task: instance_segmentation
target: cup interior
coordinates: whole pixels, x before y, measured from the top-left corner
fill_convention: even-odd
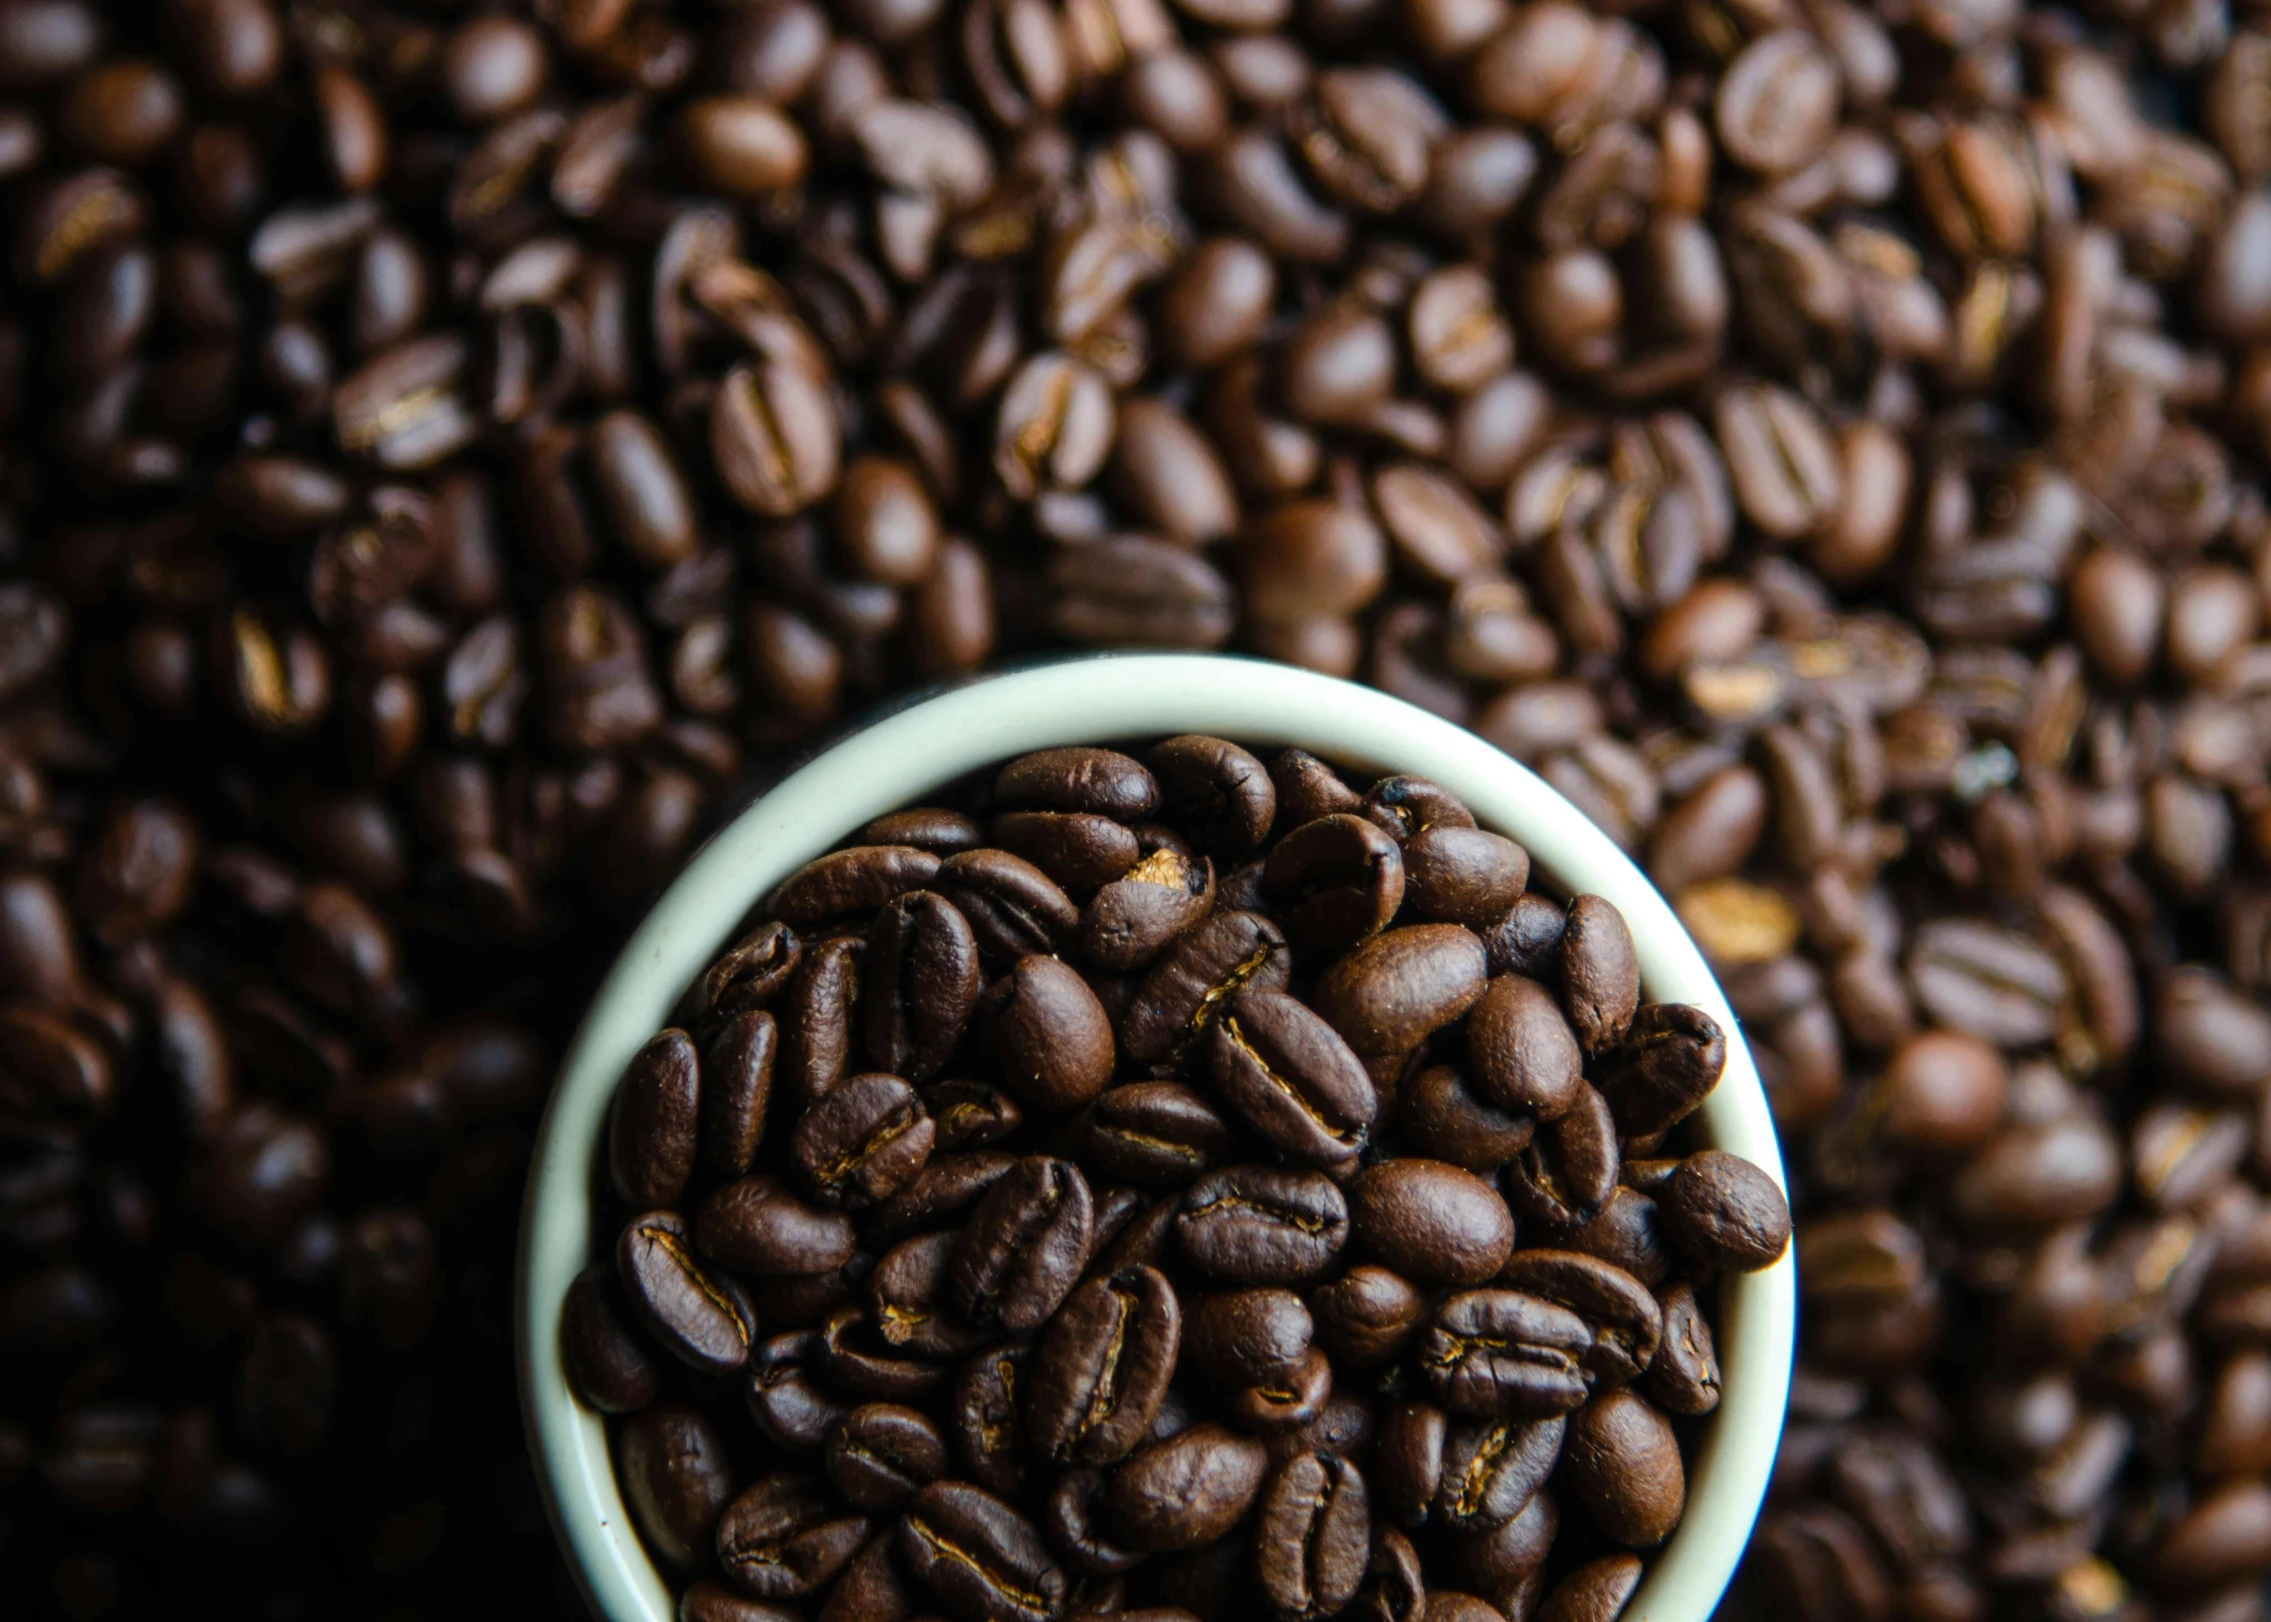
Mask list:
[[[1624,853],[1565,798],[1524,767],[1471,733],[1383,693],[1297,669],[1222,656],[1162,655],[1086,657],[987,677],[891,713],[830,748],[758,799],[705,844],[634,932],[598,991],[567,1053],[541,1127],[523,1209],[516,1295],[516,1340],[524,1423],[552,1524],[592,1611],[610,1622],[673,1622],[674,1595],[643,1548],[615,1480],[604,1420],[572,1396],[560,1353],[560,1316],[568,1287],[592,1256],[594,1164],[613,1087],[632,1055],[668,1021],[681,995],[779,880],[875,816],[918,800],[978,767],[1036,748],[1204,732],[1265,746],[1298,746],[1360,773],[1406,772],[1430,778],[1465,801],[1480,823],[1525,845],[1544,884],[1563,894],[1596,893],[1620,908],[1635,939],[1644,998],[1699,1005],[1727,1032],[1727,1069],[1700,1113],[1700,1137],[1784,1179],[1779,1148],[1756,1068],[1723,992],[1671,908]],[[1767,1485],[1786,1407],[1795,1328],[1795,1267],[1790,1253],[1770,1268],[1720,1285],[1718,1327],[1724,1398],[1701,1432],[1682,1525],[1658,1552],[1624,1615],[1649,1622],[1702,1622],[1713,1610],[1739,1557]]]

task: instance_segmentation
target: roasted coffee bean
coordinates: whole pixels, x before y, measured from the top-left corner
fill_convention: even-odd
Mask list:
[[[1619,1169],[1620,1180],[1594,1219],[1573,1230],[1540,1232],[1535,1237],[1548,1238],[1553,1245],[1611,1263],[1653,1289],[1670,1277],[1677,1259],[1664,1241],[1657,1201],[1622,1182],[1632,1173],[1632,1163],[1621,1163]]]
[[[977,1001],[982,984],[977,941],[968,923],[950,901],[931,893],[898,896],[883,908],[870,932],[862,1008],[867,1050],[874,1063],[918,1083],[935,1077],[951,1060]]]
[[[1096,1466],[1115,1464],[1143,1442],[1158,1414],[1176,1364],[1181,1335],[1181,1312],[1174,1289],[1156,1268],[1136,1265],[1086,1282],[1070,1296],[1052,1322],[1031,1365],[1024,1406],[1025,1430],[1034,1448],[1051,1459]]]
[[[1242,748],[1223,739],[1196,735],[1169,737],[1149,751],[1146,758],[1160,789],[1162,813],[1192,830],[1206,852],[1218,858],[1236,857],[1254,849],[1270,834],[1276,817],[1277,793],[1262,762]]]
[[[818,1453],[844,1409],[818,1380],[819,1337],[809,1331],[775,1336],[755,1347],[746,1369],[745,1404],[761,1435],[788,1453]]]
[[[1174,1224],[1182,1257],[1206,1274],[1243,1284],[1293,1284],[1317,1277],[1331,1266],[1349,1237],[1348,1205],[1340,1189],[1321,1173],[1235,1165],[1207,1175],[1187,1189]]]
[[[1716,1085],[1725,1062],[1725,1041],[1715,1021],[1703,1011],[1684,1004],[1653,1003],[1637,1014],[1621,1043],[1601,1056],[1597,1085],[1609,1104],[1620,1134],[1629,1138],[1651,1137],[1670,1128],[1699,1105]]]
[[[1622,1553],[1598,1558],[1572,1570],[1548,1591],[1535,1613],[1538,1622],[1615,1622],[1639,1586],[1645,1567],[1637,1557]]]
[[[1562,1116],[1541,1126],[1534,1140],[1507,1166],[1501,1185],[1514,1212],[1564,1231],[1583,1227],[1595,1219],[1608,1202],[1618,1176],[1619,1156],[1613,1119],[1607,1101],[1594,1089],[1580,1082],[1575,1105]]]
[[[617,1196],[636,1206],[661,1206],[675,1202],[685,1189],[694,1169],[700,1098],[700,1065],[692,1042],[684,1031],[668,1030],[650,1041],[634,1058],[616,1092],[609,1133],[610,1172]]]
[[[699,1411],[678,1402],[657,1403],[628,1418],[618,1436],[617,1461],[627,1503],[642,1537],[678,1570],[696,1570],[707,1560],[712,1529],[735,1491],[724,1439]]]
[[[760,926],[738,942],[705,972],[702,983],[703,1002],[713,1017],[728,1017],[769,1003],[787,987],[801,960],[803,942],[784,922],[773,921]]]
[[[616,1251],[617,1273],[640,1318],[665,1348],[693,1368],[707,1374],[732,1374],[747,1362],[756,1334],[755,1312],[738,1285],[701,1262],[685,1222],[674,1212],[658,1211],[634,1219],[623,1229]]]
[[[606,1269],[594,1267],[579,1275],[562,1306],[561,1355],[576,1393],[584,1403],[604,1413],[633,1413],[653,1403],[661,1392],[661,1370],[616,1303]]]
[[[1512,841],[1480,829],[1440,824],[1425,826],[1404,842],[1403,853],[1407,890],[1412,908],[1425,918],[1483,927],[1501,916],[1523,895],[1529,872],[1529,855]]]
[[[1106,1495],[1113,1526],[1126,1546],[1151,1553],[1191,1549],[1218,1539],[1247,1514],[1262,1489],[1268,1465],[1267,1451],[1259,1442],[1218,1425],[1200,1424],[1151,1445],[1111,1470]]]
[[[1424,1069],[1404,1084],[1398,1100],[1397,1130],[1414,1150],[1476,1172],[1493,1172],[1527,1147],[1538,1129],[1533,1115],[1504,1111],[1478,1097],[1461,1070],[1447,1064]]]
[[[1393,839],[1362,817],[1341,813],[1316,818],[1292,830],[1272,848],[1262,876],[1263,895],[1282,918],[1290,940],[1300,947],[1321,951],[1341,950],[1377,933],[1392,919],[1403,902],[1406,884],[1402,850]]]
[[[1228,999],[1214,1020],[1207,1046],[1208,1070],[1217,1091],[1248,1128],[1289,1161],[1328,1168],[1348,1165],[1360,1154],[1378,1108],[1375,1090],[1361,1063],[1335,1031],[1305,1005],[1283,994],[1249,988]]]
[[[1499,1282],[1525,1293],[1569,1307],[1587,1320],[1595,1339],[1586,1364],[1604,1382],[1629,1382],[1650,1366],[1660,1342],[1662,1323],[1659,1305],[1640,1281],[1609,1262],[1577,1252],[1525,1248],[1501,1269]]]
[[[1791,1228],[1788,1203],[1772,1179],[1748,1162],[1719,1150],[1703,1150],[1684,1159],[1659,1198],[1666,1234],[1675,1245],[1717,1265],[1740,1271],[1753,1271],[1772,1264],[1788,1246]]]
[[[730,1581],[745,1592],[760,1599],[795,1599],[815,1593],[834,1579],[869,1535],[870,1524],[865,1517],[838,1513],[821,1478],[799,1472],[778,1472],[761,1477],[732,1499],[717,1522],[716,1554]]]
[[[1115,1542],[1105,1528],[1105,1476],[1096,1469],[1079,1468],[1060,1473],[1042,1505],[1042,1532],[1075,1570],[1092,1577],[1112,1578],[1132,1570],[1146,1557]]]
[[[1336,1357],[1362,1369],[1391,1361],[1418,1335],[1425,1321],[1426,1299],[1411,1283],[1383,1267],[1364,1263],[1312,1293],[1310,1302],[1318,1337]]]
[[[1230,998],[1243,989],[1281,993],[1289,983],[1290,961],[1286,939],[1272,920],[1250,911],[1220,911],[1186,932],[1152,965],[1118,1023],[1119,1050],[1129,1061],[1149,1065],[1169,1064],[1196,1047]]]
[[[1470,1071],[1479,1094],[1505,1110],[1550,1122],[1568,1114],[1579,1102],[1581,1057],[1575,1033],[1557,1001],[1542,985],[1515,972],[1491,978],[1466,1022],[1466,1050]]]
[[[1526,1420],[1460,1420],[1449,1425],[1443,1445],[1442,1472],[1435,1494],[1434,1511],[1446,1525],[1458,1532],[1483,1532],[1512,1520],[1527,1507],[1562,1456],[1567,1420],[1558,1415]]]
[[[1624,1037],[1636,1010],[1639,993],[1638,970],[1630,933],[1618,911],[1598,897],[1580,896],[1571,903],[1560,949],[1562,995],[1582,1046],[1589,1056],[1601,1053]]]
[[[1081,913],[1059,886],[1037,867],[1005,851],[981,849],[948,856],[929,885],[963,914],[985,952],[996,959],[1013,960],[1026,954],[1049,954],[1068,941]]]
[[[840,1212],[824,1210],[805,1204],[774,1178],[754,1173],[716,1190],[701,1203],[694,1225],[695,1242],[703,1257],[733,1272],[766,1275],[802,1275],[822,1273],[843,1265],[852,1256],[858,1242],[851,1220]]]
[[[831,1484],[856,1508],[877,1514],[896,1508],[921,1487],[947,1474],[946,1442],[934,1423],[920,1411],[895,1404],[871,1403],[852,1409],[837,1426],[824,1454],[824,1468]]]
[[[935,1139],[935,1127],[914,1090],[900,1078],[880,1073],[846,1077],[806,1109],[788,1143],[789,1162],[819,1205],[858,1208],[886,1199],[909,1182],[927,1162]]]
[[[1256,1511],[1257,1574],[1272,1609],[1283,1618],[1309,1618],[1336,1614],[1355,1596],[1370,1558],[1371,1526],[1368,1497],[1362,1476],[1341,1457],[1310,1451],[1281,1463],[1263,1488]]]
[[[981,1344],[986,1335],[954,1309],[952,1283],[960,1236],[948,1231],[922,1234],[899,1242],[877,1260],[865,1283],[868,1327],[891,1353],[928,1363],[961,1356]]]
[[[1043,1156],[1027,1156],[990,1187],[965,1226],[956,1248],[948,1286],[954,1308],[970,1321],[1020,1335],[1036,1330],[1057,1311],[1088,1261],[1094,1235],[1094,1209],[1087,1181],[1074,1163]]]
[[[1135,832],[1117,820],[1089,812],[1024,811],[1003,813],[994,817],[990,831],[995,845],[1035,865],[1055,882],[1073,891],[1091,891],[1121,876],[1140,861],[1143,853]]]
[[[801,1104],[832,1091],[843,1079],[853,1060],[866,947],[861,938],[838,936],[817,943],[801,958],[801,965],[787,984],[779,1015],[790,1094]]]
[[[1401,1058],[1434,1032],[1464,1014],[1482,996],[1486,979],[1485,956],[1479,939],[1460,926],[1429,923],[1386,931],[1336,962],[1317,979],[1313,1005],[1364,1060]]]
[[[1546,984],[1560,984],[1560,948],[1567,921],[1567,910],[1545,897],[1529,891],[1516,901],[1512,907],[1483,933],[1492,976],[1517,975]]]
[[[1227,1159],[1232,1147],[1231,1128],[1198,1092],[1173,1082],[1143,1082],[1110,1088],[1098,1098],[1089,1117],[1087,1156],[1107,1177],[1149,1188],[1178,1189]]]
[[[969,1483],[948,1481],[928,1485],[913,1497],[900,1518],[898,1545],[901,1558],[911,1575],[964,1622],[1046,1622],[1062,1609],[1070,1585],[1031,1524],[1002,1500]]]
[[[1476,1286],[1491,1278],[1506,1262],[1514,1241],[1514,1224],[1504,1202],[1490,1185],[1454,1164],[1417,1158],[1403,1158],[1378,1163],[1361,1173],[1348,1190],[1353,1242],[1392,1271],[1408,1279],[1454,1287]]]
[[[781,885],[767,906],[790,925],[805,925],[877,911],[895,897],[928,884],[940,871],[941,863],[933,853],[908,847],[868,846],[833,852],[806,865]]]
[[[1416,1354],[1431,1387],[1451,1411],[1483,1417],[1540,1417],[1570,1412],[1585,1400],[1592,1378],[1583,1366],[1593,1347],[1594,1333],[1581,1316],[1550,1302],[1511,1290],[1479,1290],[1453,1295],[1436,1311]]]
[[[1690,1285],[1683,1281],[1674,1284],[1659,1297],[1662,1331],[1657,1351],[1644,1376],[1643,1390],[1661,1408],[1675,1414],[1692,1416],[1710,1412],[1719,1402],[1722,1384],[1714,1336]]]
[[[1140,761],[1106,748],[1075,747],[1043,750],[1020,756],[995,774],[992,799],[1001,810],[1045,810],[1092,813],[1134,821],[1149,816],[1160,804],[1159,784]]]
[[[1044,1113],[1061,1113],[1093,1100],[1109,1081],[1114,1063],[1114,1041],[1110,1023],[1092,988],[1068,965],[1053,957],[1026,956],[983,993],[977,1006],[1005,1086],[1025,1107]]]
[[[1015,1497],[1023,1480],[1028,1452],[1023,1419],[1027,1371],[1033,1348],[1007,1343],[974,1354],[957,1372],[948,1406],[949,1427],[958,1461],[968,1476],[999,1496]]]
[[[1122,875],[1102,886],[1082,909],[1073,940],[1074,952],[1090,965],[1109,973],[1127,973],[1147,966],[1172,939],[1196,923],[1214,908],[1215,874],[1210,860],[1165,846],[1146,855]]]
[[[1194,1366],[1208,1378],[1234,1384],[1251,1384],[1288,1374],[1309,1354],[1313,1324],[1309,1311],[1296,1294],[1279,1287],[1210,1292],[1193,1303],[1186,1334],[1186,1350]]]
[[[1661,1541],[1678,1522],[1686,1503],[1685,1473],[1669,1422],[1640,1396],[1622,1389],[1601,1392],[1569,1418],[1564,1447],[1571,1493],[1610,1538],[1629,1547],[1647,1547]]]
[[[703,1080],[698,1099],[698,1148],[703,1165],[722,1175],[736,1175],[749,1169],[764,1133],[779,1042],[777,1024],[772,1015],[758,1008],[733,1015],[710,1036],[704,1047],[701,1066]]]

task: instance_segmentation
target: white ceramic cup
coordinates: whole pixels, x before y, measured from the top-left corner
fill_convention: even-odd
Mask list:
[[[781,879],[877,815],[916,802],[973,769],[1037,748],[1205,732],[1260,746],[1296,745],[1362,774],[1409,773],[1432,779],[1467,803],[1480,823],[1522,843],[1545,882],[1563,893],[1598,893],[1620,909],[1636,941],[1644,998],[1700,1005],[1727,1031],[1727,1070],[1701,1112],[1701,1136],[1783,1179],[1777,1140],[1755,1067],[1722,992],[1669,905],[1606,835],[1536,775],[1471,733],[1383,693],[1285,666],[1214,656],[1129,654],[1078,659],[986,677],[889,714],[822,753],[752,804],[704,846],[640,924],[599,989],[567,1054],[541,1129],[524,1205],[516,1298],[516,1332],[524,1421],[553,1526],[594,1613],[610,1622],[674,1622],[673,1593],[643,1548],[618,1489],[603,1420],[572,1397],[560,1352],[560,1314],[571,1282],[593,1257],[593,1170],[610,1098],[628,1060],[670,1017],[681,995]],[[1722,1284],[1717,1319],[1724,1394],[1692,1463],[1685,1517],[1624,1613],[1625,1622],[1705,1622],[1732,1573],[1758,1510],[1779,1442],[1792,1363],[1795,1268],[1788,1254],[1772,1267]]]

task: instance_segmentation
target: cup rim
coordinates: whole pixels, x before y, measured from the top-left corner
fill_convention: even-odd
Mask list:
[[[1102,653],[993,673],[885,713],[818,754],[739,812],[701,847],[629,937],[595,994],[566,1053],[539,1128],[524,1198],[514,1288],[516,1361],[524,1427],[546,1512],[589,1609],[610,1622],[675,1622],[675,1595],[642,1544],[618,1488],[604,1417],[584,1407],[568,1388],[559,1329],[566,1290],[592,1258],[593,1168],[613,1087],[632,1056],[670,1018],[682,994],[780,879],[866,822],[986,765],[1033,749],[1194,731],[1266,746],[1296,745],[1355,769],[1427,776],[1465,801],[1481,823],[1523,843],[1537,872],[1568,894],[1571,874],[1619,908],[1633,934],[1645,997],[1702,1006],[1727,1033],[1727,1069],[1699,1113],[1704,1141],[1747,1158],[1787,1190],[1776,1132],[1752,1056],[1723,991],[1671,906],[1624,852],[1557,790],[1479,736],[1388,694],[1302,669],[1219,654]],[[1767,1488],[1786,1408],[1795,1336],[1795,1262],[1789,1250],[1770,1268],[1721,1282],[1718,1320],[1723,1400],[1704,1422],[1689,1475],[1686,1514],[1624,1611],[1635,1622],[1705,1622],[1733,1573]]]

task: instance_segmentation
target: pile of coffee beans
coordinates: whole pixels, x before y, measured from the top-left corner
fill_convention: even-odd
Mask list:
[[[875,697],[1035,647],[1226,646],[1356,676],[1474,728],[1548,777],[1650,868],[1718,967],[1770,1081],[1799,1205],[1804,1348],[1786,1468],[1731,1608],[1814,1622],[2255,1620],[2271,1558],[2271,1020],[2271,506],[2271,10],[2252,0],[470,0],[0,0],[0,1453],[0,1589],[41,1616],[97,1622],[216,1593],[265,1618],[579,1611],[533,1499],[511,1393],[508,1297],[517,1194],[543,1081],[627,918],[744,785]]]
[[[960,800],[889,813],[784,881],[621,1078],[608,1124],[609,1257],[579,1277],[563,1315],[563,1357],[580,1398],[612,1415],[619,1485],[649,1549],[684,1578],[683,1622],[776,1622],[806,1601],[828,1622],[897,1622],[938,1609],[966,1622],[1117,1616],[1414,1622],[1439,1615],[1615,1617],[1687,1503],[1679,1417],[1709,1414],[1722,1394],[1708,1304],[1721,1274],[1768,1266],[1790,1243],[1790,1211],[1775,1180],[1737,1156],[1666,1143],[1721,1079],[1725,1036],[1699,1008],[1641,1001],[1634,943],[1618,910],[1593,894],[1561,904],[1529,889],[1529,855],[1425,778],[1387,775],[1361,791],[1299,749],[1264,761],[1232,741],[1184,734],[1141,751],[1069,746],[1011,759]]]

